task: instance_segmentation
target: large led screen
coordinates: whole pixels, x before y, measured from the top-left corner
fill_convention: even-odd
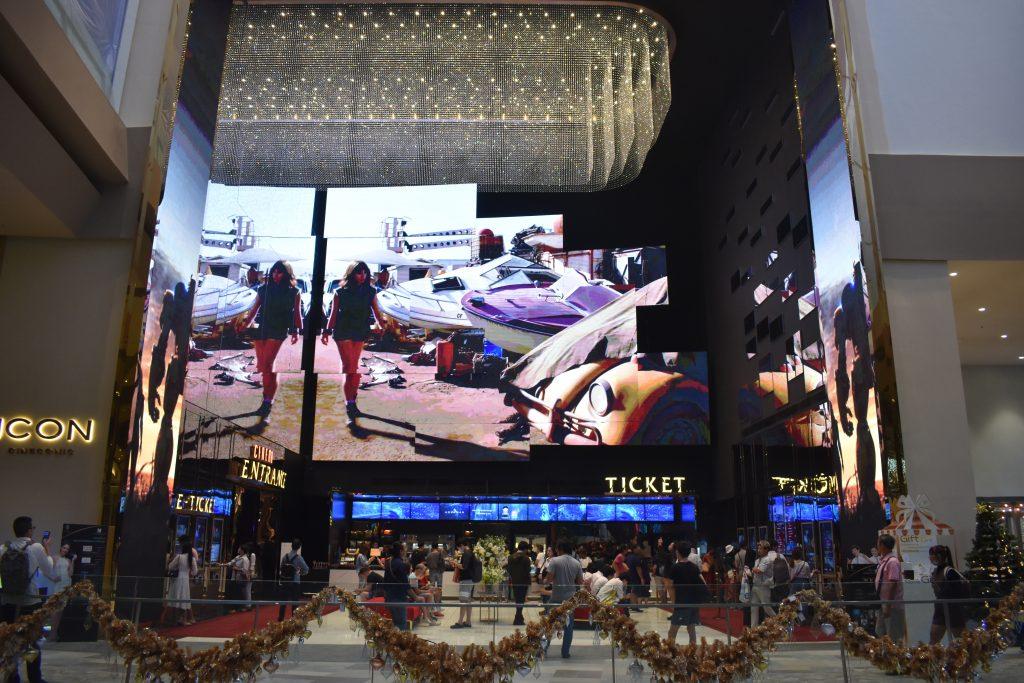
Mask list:
[[[313,189],[233,187],[211,183],[207,188],[201,247],[195,274],[198,285],[192,313],[192,336],[185,399],[249,431],[298,452],[303,393],[302,335],[310,303],[315,238],[311,237],[314,193]]]
[[[572,230],[559,215],[477,218],[477,187],[469,185],[328,190],[321,239],[314,221],[314,189],[237,187],[209,183],[194,279],[196,283],[185,399],[248,432],[299,452],[305,401],[314,401],[311,456],[322,461],[524,461],[534,445],[699,445],[709,443],[707,360],[705,352],[645,352],[638,348],[637,308],[667,304],[670,255],[664,246],[568,249]],[[304,391],[306,382],[315,382],[315,397]],[[315,277],[322,259],[324,278]]]
[[[528,459],[531,445],[622,444],[696,445],[709,443],[707,364],[705,353],[637,353],[637,307],[668,304],[669,254],[664,246],[581,249],[566,249],[568,228],[560,215],[477,218],[475,186],[449,186],[339,189],[328,190],[324,233],[326,238],[325,331],[316,347],[317,403],[313,458],[317,460],[486,461]]]

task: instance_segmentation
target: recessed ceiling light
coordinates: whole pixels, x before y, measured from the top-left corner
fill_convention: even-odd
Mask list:
[[[978,310],[978,312],[986,312],[987,308],[985,307],[980,307],[976,310]]]
[[[951,277],[956,277],[958,276],[958,272],[954,271],[955,272],[950,272],[949,275]]]
[[[1024,360],[1024,355],[1020,355],[1022,356],[1018,356],[1019,361],[1020,360]]]
[[[1008,338],[1008,334],[1001,334],[1000,337],[1002,339],[1006,339]]]

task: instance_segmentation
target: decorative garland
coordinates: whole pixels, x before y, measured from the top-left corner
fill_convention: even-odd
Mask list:
[[[1024,583],[992,609],[980,628],[965,632],[949,645],[898,646],[887,636],[878,638],[852,623],[848,614],[808,589],[782,602],[777,615],[745,631],[728,645],[718,641],[689,646],[669,643],[653,631],[639,633],[636,623],[614,605],[602,603],[589,593],[581,592],[521,629],[488,646],[468,645],[460,652],[447,643],[429,643],[411,632],[394,630],[390,621],[360,605],[355,596],[334,587],[326,588],[293,611],[291,618],[236,637],[219,646],[196,652],[179,647],[176,641],[117,617],[111,604],[99,598],[89,582],[81,582],[51,597],[41,608],[8,624],[0,624],[0,676],[11,674],[21,658],[32,660],[45,623],[74,596],[88,598],[87,616],[97,621],[113,650],[137,667],[138,676],[146,680],[166,679],[175,682],[254,680],[261,671],[275,672],[294,638],[300,643],[313,634],[307,627],[314,619],[321,625],[324,606],[340,602],[348,609],[352,629],[365,631],[367,644],[374,654],[369,663],[376,671],[390,666],[401,680],[422,680],[443,683],[510,681],[516,673],[525,675],[538,667],[553,636],[561,637],[566,614],[579,607],[590,607],[596,640],[611,639],[623,658],[636,658],[630,669],[642,671],[641,660],[647,663],[657,681],[717,681],[724,683],[745,679],[768,666],[767,653],[790,635],[804,605],[814,609],[813,624],[828,635],[837,634],[845,650],[880,669],[928,680],[973,680],[976,670],[990,671],[991,661],[1013,642],[1013,617],[1024,608]]]

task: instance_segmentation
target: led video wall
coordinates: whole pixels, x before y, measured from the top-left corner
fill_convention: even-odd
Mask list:
[[[649,498],[641,500],[623,500],[611,498],[495,498],[435,499],[364,495],[353,495],[351,499],[351,520],[421,520],[487,522],[682,522],[694,523],[696,519],[695,501],[691,498],[684,498],[681,502],[668,498]],[[338,521],[346,519],[348,507],[345,494],[336,492],[332,496],[331,510],[332,520]]]
[[[588,226],[566,226],[562,215],[478,218],[476,185],[328,189],[322,228],[314,223],[314,189],[234,186],[210,183],[206,189],[206,208],[194,271],[195,289],[185,399],[255,435],[299,451],[306,383],[315,381],[316,416],[312,428],[312,458],[324,461],[512,461],[529,459],[532,445],[703,445],[710,442],[707,353],[638,349],[637,307],[667,304],[671,256],[665,246],[628,246],[570,250],[572,232]],[[313,277],[320,259],[324,260],[322,283]]]

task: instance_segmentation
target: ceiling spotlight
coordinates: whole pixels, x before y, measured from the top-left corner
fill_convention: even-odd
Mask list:
[[[978,311],[983,313],[987,311],[987,308],[985,307],[980,307],[977,309]]]
[[[1000,337],[1002,339],[1006,339],[1008,338],[1008,334],[1001,334]]]
[[[958,272],[954,271],[952,272],[950,272],[949,275],[951,277],[956,277],[958,276]]]
[[[1020,360],[1024,360],[1024,355],[1020,355],[1022,356],[1018,356],[1019,361]]]

